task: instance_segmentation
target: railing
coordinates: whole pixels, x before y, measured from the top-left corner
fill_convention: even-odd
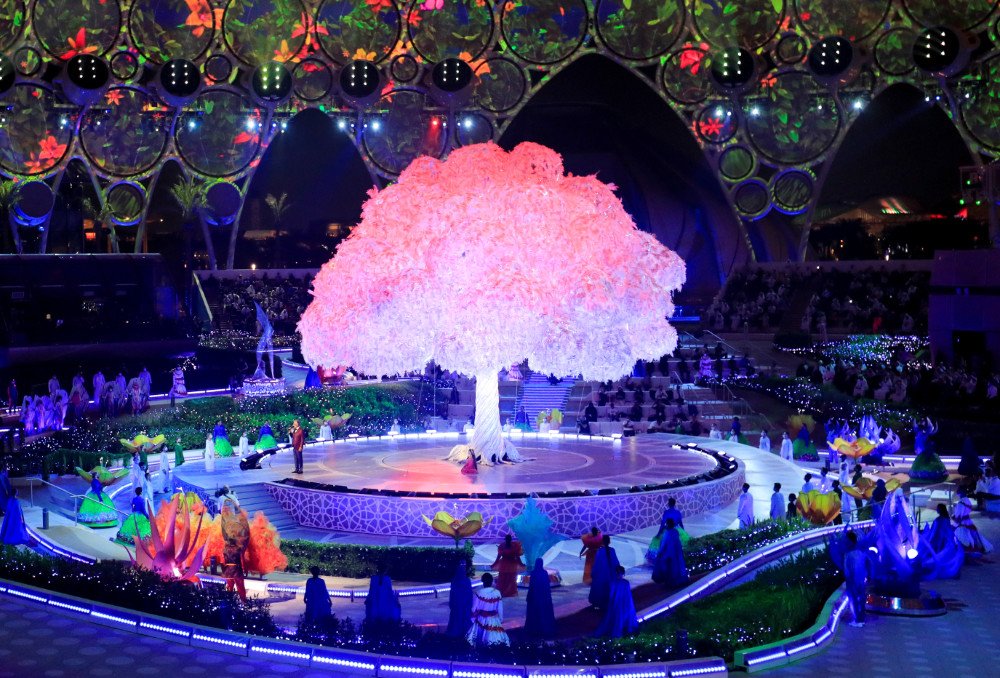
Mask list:
[[[759,413],[753,409],[746,400],[737,396],[727,384],[723,383],[711,383],[710,387],[716,399],[727,403],[733,408],[735,416],[743,418],[752,418],[758,420],[761,424],[762,430],[774,431],[776,428],[766,415]]]
[[[29,505],[34,509],[34,484],[36,482],[49,487],[68,496],[73,501],[73,518],[75,523],[79,524],[79,510],[81,501],[86,498],[85,494],[75,494],[50,482],[44,480],[40,478],[31,477],[27,477],[23,479],[28,482],[29,490]],[[119,509],[114,503],[114,495],[121,491],[126,486],[122,486],[113,494],[108,492],[107,495],[112,504],[104,504],[102,501],[101,505],[114,511],[119,517],[119,527],[130,514]]]

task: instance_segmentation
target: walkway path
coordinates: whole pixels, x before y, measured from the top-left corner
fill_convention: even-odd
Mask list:
[[[787,667],[768,672],[767,676],[812,678],[819,675],[863,675],[867,678],[897,678],[901,676],[947,676],[951,678],[967,678],[997,675],[997,658],[1000,654],[1000,631],[996,624],[996,612],[1000,607],[1000,556],[995,552],[977,561],[965,564],[960,579],[925,583],[924,588],[938,591],[947,601],[948,611],[945,616],[926,619],[869,615],[865,628],[853,628],[845,624],[841,626],[834,643],[824,652]],[[1000,518],[990,518],[977,513],[974,519],[982,534],[996,546],[1000,546]]]

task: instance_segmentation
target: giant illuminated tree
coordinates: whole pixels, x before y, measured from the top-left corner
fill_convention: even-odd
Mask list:
[[[314,279],[314,298],[300,322],[303,356],[313,365],[348,365],[375,376],[422,368],[430,361],[476,378],[476,416],[472,447],[481,455],[502,454],[504,444],[499,419],[498,370],[527,359],[532,369],[604,380],[628,373],[637,359],[654,359],[673,350],[678,336],[667,320],[673,309],[671,294],[685,282],[684,262],[652,236],[638,230],[609,185],[593,177],[565,176],[560,156],[546,147],[524,142],[509,153],[490,143],[456,149],[444,162],[424,156],[414,161],[391,187],[371,193],[360,222]]]

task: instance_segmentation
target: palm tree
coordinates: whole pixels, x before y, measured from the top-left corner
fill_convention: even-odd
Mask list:
[[[211,270],[217,270],[214,247],[208,225],[198,212],[199,208],[204,207],[207,186],[197,184],[192,178],[182,178],[169,189],[170,193],[181,213],[185,235],[185,264],[190,271],[191,265],[191,234],[196,219],[200,222],[205,242]]]
[[[107,201],[100,201],[97,203],[86,197],[83,202],[83,213],[95,221],[95,227],[99,232],[104,226],[108,227],[112,253],[116,254],[120,253],[120,249],[115,224],[112,218],[115,213],[112,205]]]
[[[281,241],[281,221],[292,205],[289,201],[287,192],[283,192],[279,195],[269,194],[265,197],[265,202],[272,213],[274,219],[275,239],[275,265],[279,267],[284,265],[282,256]]]
[[[8,179],[0,181],[0,217],[10,222],[10,230],[13,240],[13,248],[15,253],[21,254],[21,245],[18,227],[14,222],[9,220],[9,210],[16,204],[18,195],[19,185],[13,180]]]

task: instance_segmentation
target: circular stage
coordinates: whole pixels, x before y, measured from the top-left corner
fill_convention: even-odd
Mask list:
[[[207,492],[222,484],[237,485],[266,482],[269,493],[303,526],[332,530],[416,537],[436,536],[424,519],[444,510],[457,519],[477,510],[489,521],[475,538],[493,539],[507,532],[506,520],[519,514],[528,495],[535,495],[542,510],[555,522],[555,531],[575,536],[595,525],[610,533],[628,532],[657,524],[669,498],[675,497],[682,512],[693,514],[730,503],[740,491],[744,475],[741,464],[708,448],[708,439],[659,434],[619,439],[569,435],[538,435],[530,433],[512,438],[525,463],[481,467],[477,476],[462,475],[459,464],[445,460],[452,447],[466,438],[452,434],[419,434],[310,444],[305,450],[305,474],[292,476],[292,455],[286,449],[265,461],[263,470],[239,471],[230,463],[211,474],[187,465],[177,470],[178,479]]]

